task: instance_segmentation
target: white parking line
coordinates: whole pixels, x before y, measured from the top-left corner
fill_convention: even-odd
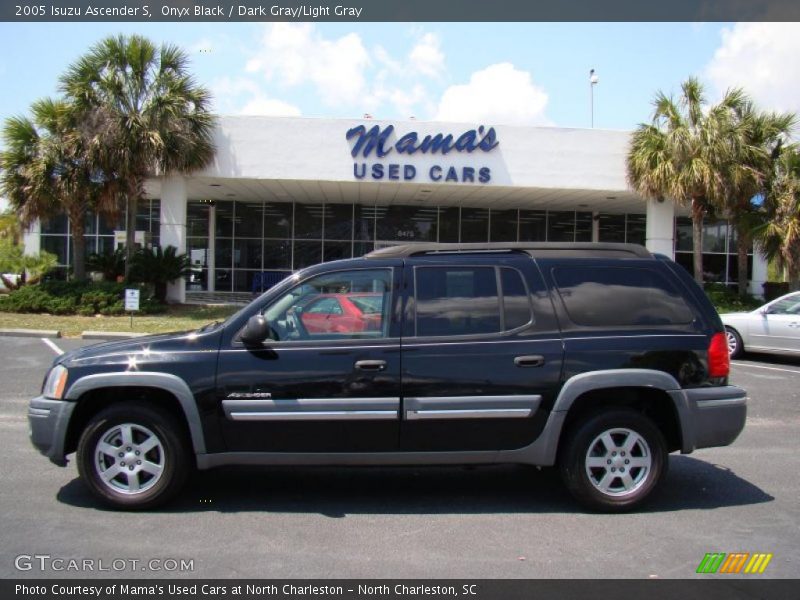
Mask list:
[[[796,370],[782,368],[772,367],[757,365],[735,361],[731,361],[732,364],[738,366],[743,366],[771,370],[787,372],[796,374],[800,375],[800,371]]]
[[[41,341],[45,343],[57,356],[64,354],[63,350],[48,338],[41,338]]]

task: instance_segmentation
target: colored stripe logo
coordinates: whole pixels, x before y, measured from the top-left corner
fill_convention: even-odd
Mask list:
[[[762,574],[773,557],[773,553],[706,553],[704,557],[697,568],[696,573],[705,574],[737,574],[741,573],[748,574]]]

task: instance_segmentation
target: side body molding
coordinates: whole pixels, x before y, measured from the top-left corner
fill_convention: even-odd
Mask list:
[[[72,384],[65,395],[67,400],[78,400],[80,396],[91,390],[112,387],[150,387],[170,392],[177,398],[181,406],[187,422],[192,440],[193,449],[196,454],[205,454],[205,443],[199,413],[194,396],[184,380],[174,375],[160,372],[127,372],[125,373],[106,373],[90,375],[80,378]]]
[[[485,451],[365,453],[226,453],[198,455],[197,459],[198,467],[203,469],[232,464],[271,465],[410,465],[433,464],[486,464],[511,463],[550,466],[555,464],[558,446],[566,417],[575,400],[588,391],[625,387],[650,388],[665,391],[671,399],[679,419],[682,437],[682,453],[692,452],[696,444],[688,397],[674,378],[663,372],[644,369],[620,369],[614,370],[586,372],[570,378],[563,386],[542,433],[536,441],[525,447],[513,450]]]

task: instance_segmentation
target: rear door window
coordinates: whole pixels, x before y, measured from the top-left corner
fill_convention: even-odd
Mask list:
[[[497,280],[494,267],[419,267],[415,269],[416,286],[416,336],[446,336],[495,333],[501,331],[501,322]]]
[[[453,336],[497,333],[519,328],[532,322],[531,302],[527,287],[520,272],[513,268],[489,266],[457,266],[419,267],[415,268],[416,310],[416,336]]]
[[[571,321],[577,325],[606,327],[613,326],[639,326],[684,325],[694,321],[694,315],[678,292],[665,277],[651,269],[631,267],[604,267],[571,266],[554,268],[552,272],[558,291]]]

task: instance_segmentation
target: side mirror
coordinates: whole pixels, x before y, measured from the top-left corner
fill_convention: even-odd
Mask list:
[[[251,317],[241,333],[240,338],[243,343],[248,346],[254,346],[260,344],[271,336],[271,328],[267,320],[263,315],[259,314]]]

